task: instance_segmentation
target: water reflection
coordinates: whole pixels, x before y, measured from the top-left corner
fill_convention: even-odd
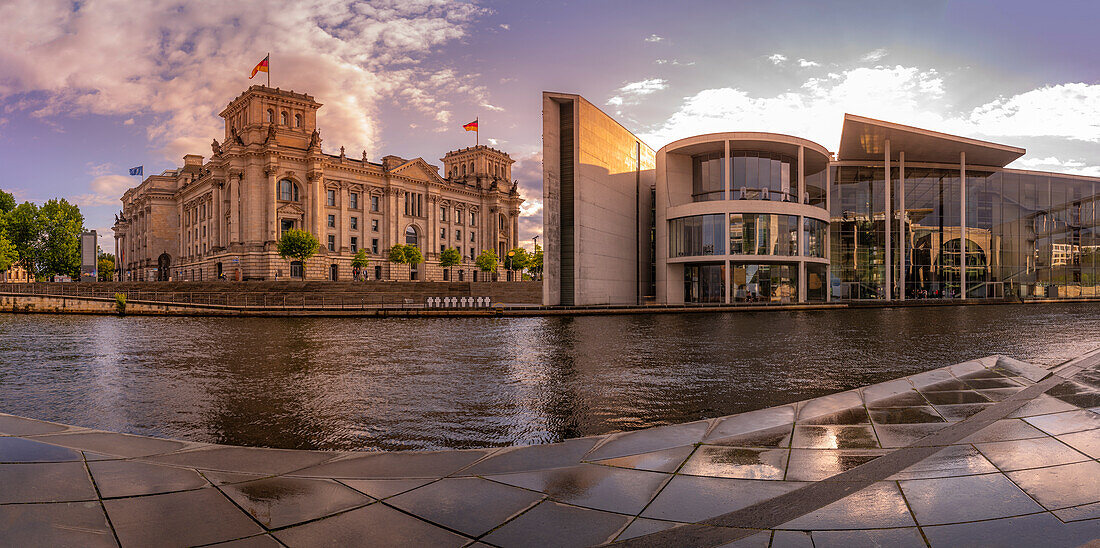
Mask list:
[[[997,352],[1048,365],[1084,352],[1100,341],[1096,304],[1058,304],[798,312],[557,318],[383,319],[220,319],[0,315],[0,411],[92,427],[200,441],[291,448],[360,449],[464,448],[551,442],[573,437],[690,421],[795,401],[888,379]]]

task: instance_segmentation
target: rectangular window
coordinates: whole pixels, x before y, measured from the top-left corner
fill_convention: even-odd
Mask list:
[[[350,249],[352,253],[356,253],[358,250],[358,238],[356,237],[351,237]]]
[[[379,210],[379,206],[380,202],[378,196],[371,196],[371,211],[378,212]]]
[[[349,208],[354,209],[358,209],[358,198],[359,196],[357,192],[351,192],[349,195]]]
[[[440,253],[441,253],[446,250],[446,245],[441,243],[440,246]]]
[[[334,189],[330,189],[326,191],[327,195],[327,202],[326,202],[328,206],[336,206],[336,193]]]
[[[472,232],[470,234],[470,242],[473,243],[475,242],[475,234],[476,233]]]
[[[440,220],[443,222],[447,222],[447,216],[448,208],[444,206],[440,206]]]
[[[462,237],[462,231],[456,229],[455,233],[456,241],[461,241]]]
[[[379,251],[379,242],[378,238],[372,238],[371,245],[371,252],[376,255]]]
[[[289,230],[294,228],[294,221],[290,219],[281,219],[281,230],[280,235],[285,234]]]
[[[372,219],[371,222],[372,231],[374,232],[378,232],[379,230],[379,223],[378,219]]]
[[[440,231],[440,238],[441,240],[445,240],[447,236],[446,235],[446,230],[445,228],[441,228]]]
[[[351,230],[357,230],[358,228],[358,218],[356,217],[350,217],[350,226]]]
[[[473,211],[470,214],[470,221],[469,225],[472,226],[476,226],[476,215]]]
[[[327,237],[328,243],[328,250],[331,252],[335,252],[336,242],[336,237],[333,235],[328,235],[328,239]]]
[[[335,227],[336,225],[335,219],[335,215],[331,214],[327,216],[328,220],[328,226],[331,227]]]

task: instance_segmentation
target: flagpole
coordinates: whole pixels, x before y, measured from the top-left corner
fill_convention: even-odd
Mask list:
[[[480,145],[479,144],[479,117],[475,117],[475,147]]]
[[[270,67],[270,52],[268,52],[266,58],[268,62],[267,65],[267,87],[271,88]]]

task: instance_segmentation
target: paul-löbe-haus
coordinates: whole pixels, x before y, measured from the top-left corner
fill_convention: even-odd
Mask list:
[[[864,299],[989,298],[1067,298],[1100,296],[1098,253],[1100,249],[1100,178],[1004,168],[1026,152],[1022,149],[846,114],[837,154],[807,139],[770,133],[730,132],[695,136],[670,143],[656,152],[578,94],[544,93],[544,300],[547,304],[660,303],[811,302]]]
[[[213,141],[211,158],[187,154],[181,168],[150,176],[122,196],[123,209],[114,227],[120,280],[155,280],[270,279],[294,277],[341,280],[352,280],[351,260],[358,250],[365,250],[371,262],[363,274],[369,279],[477,281],[480,274],[472,261],[483,250],[493,250],[501,257],[518,243],[518,217],[522,200],[510,179],[512,159],[505,153],[482,145],[449,152],[443,158],[445,177],[421,158],[410,160],[385,155],[379,163],[357,158],[322,153],[315,114],[322,105],[308,95],[253,85],[220,112],[226,123],[223,142]],[[281,258],[277,252],[278,235],[290,228],[310,230],[322,244],[319,252],[304,265]],[[387,259],[389,247],[397,243],[417,245],[426,261],[418,266],[390,265]],[[459,249],[464,263],[447,271],[438,267],[439,252],[447,248]]]

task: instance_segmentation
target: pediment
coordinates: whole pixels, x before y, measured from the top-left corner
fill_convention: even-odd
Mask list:
[[[391,171],[391,173],[418,180],[425,181],[441,182],[442,180],[439,175],[436,167],[429,164],[421,158],[416,158],[405,163]]]
[[[277,211],[278,213],[289,214],[304,215],[304,210],[298,205],[294,203],[286,203],[278,207]]]

